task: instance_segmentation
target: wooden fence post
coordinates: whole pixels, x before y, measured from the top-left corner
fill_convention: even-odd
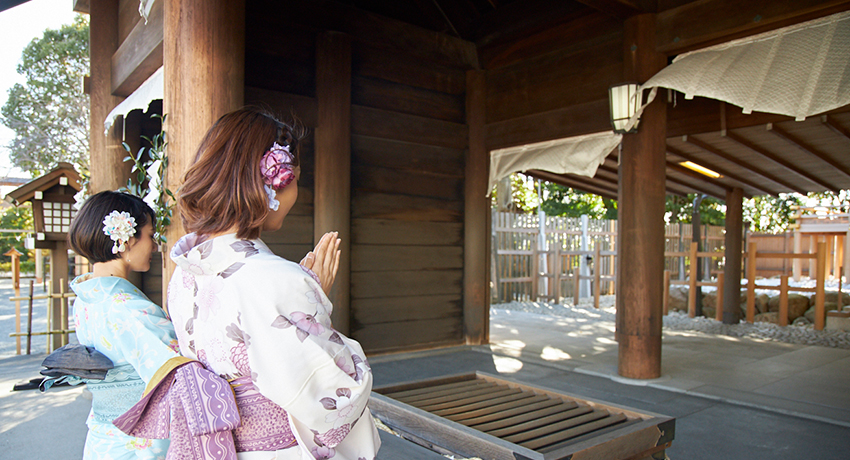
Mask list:
[[[600,248],[598,240],[596,243],[593,265],[594,271],[594,305],[597,310],[599,308],[600,296],[600,284],[601,279],[600,274],[600,268],[601,264],[600,255]]]
[[[750,323],[754,323],[755,309],[755,287],[756,265],[756,260],[757,248],[756,243],[749,243],[748,248],[748,252],[746,266],[746,271],[748,283],[747,292],[747,304],[746,321]]]
[[[780,326],[788,326],[788,276],[784,273],[780,278],[780,292],[779,315],[778,321]]]
[[[561,273],[562,267],[561,244],[560,242],[555,246],[554,255],[554,294],[556,303],[560,303],[561,295]]]
[[[580,295],[580,267],[573,268],[574,284],[574,305],[577,306],[579,305]]]
[[[697,281],[698,259],[697,254],[698,242],[692,242],[690,246],[689,257],[689,288],[688,311],[689,317],[694,318],[696,311],[697,285],[698,279]]]
[[[13,286],[16,298],[20,296],[20,257],[22,254],[14,248],[12,248],[2,255],[11,257],[11,262]],[[20,301],[16,300],[15,303],[15,333],[20,334],[21,330],[21,318]],[[16,355],[21,355],[21,339],[19,335],[16,335]]]
[[[535,239],[532,243],[532,265],[531,263],[532,287],[531,300],[536,301],[539,294],[539,276],[540,272],[539,267],[539,254],[537,242]]]
[[[816,277],[815,316],[815,322],[814,326],[815,330],[823,330],[825,325],[825,310],[824,305],[825,297],[826,253],[826,242],[817,242],[816,273]]]
[[[720,272],[717,276],[716,305],[715,304],[716,310],[715,319],[722,322],[723,318],[724,304],[723,294],[724,284],[724,273]]]

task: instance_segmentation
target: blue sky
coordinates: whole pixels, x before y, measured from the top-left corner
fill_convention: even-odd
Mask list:
[[[0,13],[0,43],[4,43],[0,50],[0,107],[6,102],[9,89],[16,83],[23,83],[24,79],[16,70],[23,49],[33,39],[41,36],[46,28],[56,29],[65,24],[71,23],[75,15],[72,9],[73,0],[33,0],[4,11]],[[30,177],[25,173],[12,167],[9,160],[7,147],[13,136],[13,132],[0,124],[0,177]]]

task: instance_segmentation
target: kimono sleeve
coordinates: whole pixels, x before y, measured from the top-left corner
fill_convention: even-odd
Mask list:
[[[298,268],[287,267],[289,271],[276,281],[276,286],[242,300],[253,303],[242,307],[241,321],[248,339],[247,353],[254,383],[262,394],[286,410],[300,444],[317,455],[340,444],[352,430],[362,432],[373,423],[366,407],[372,386],[372,376],[360,344],[333,330],[330,321],[331,305],[318,283]],[[372,439],[362,440],[373,446]]]
[[[158,369],[168,360],[179,355],[173,326],[160,307],[144,298],[125,295],[114,295],[103,335],[99,338],[102,344],[112,348],[134,367],[142,379],[147,383]]]

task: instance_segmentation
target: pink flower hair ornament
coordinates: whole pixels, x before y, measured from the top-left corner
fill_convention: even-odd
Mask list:
[[[294,157],[289,150],[289,146],[281,146],[275,142],[270,150],[269,150],[262,156],[260,168],[264,183],[264,188],[268,197],[268,205],[271,210],[276,211],[279,209],[279,202],[276,198],[276,191],[284,188],[292,182],[295,178],[294,165]]]
[[[260,168],[265,184],[276,190],[280,190],[290,184],[295,178],[294,167],[294,157],[289,150],[289,146],[281,146],[275,142],[271,148],[262,157]]]

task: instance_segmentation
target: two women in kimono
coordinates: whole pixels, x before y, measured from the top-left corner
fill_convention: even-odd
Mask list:
[[[89,429],[84,450],[84,460],[165,459],[169,440],[135,438],[124,434],[112,425],[112,420],[126,411],[141,398],[146,385],[160,366],[178,354],[173,326],[162,310],[126,279],[131,271],[141,272],[149,270],[152,252],[157,244],[153,241],[155,214],[141,199],[127,194],[112,192],[101,192],[89,198],[79,211],[69,230],[69,240],[73,250],[93,263],[93,271],[72,280],[71,287],[77,296],[74,305],[74,319],[77,338],[80,344],[93,348],[110,359],[113,363],[104,380],[87,380],[87,385],[93,396],[92,407],[87,423]]]
[[[299,134],[294,128],[261,111],[248,108],[226,114],[213,125],[201,143],[193,165],[186,172],[177,203],[186,231],[191,232],[174,245],[170,256],[177,266],[168,286],[168,306],[183,356],[201,361],[206,368],[228,379],[236,391],[244,433],[234,432],[239,460],[298,459],[373,460],[381,444],[367,405],[373,377],[360,344],[333,329],[330,318],[332,307],[327,295],[333,283],[339,261],[337,234],[326,234],[299,265],[277,256],[260,240],[262,232],[278,231],[297,198],[300,172],[298,157]],[[251,404],[239,402],[239,393],[252,395]]]

